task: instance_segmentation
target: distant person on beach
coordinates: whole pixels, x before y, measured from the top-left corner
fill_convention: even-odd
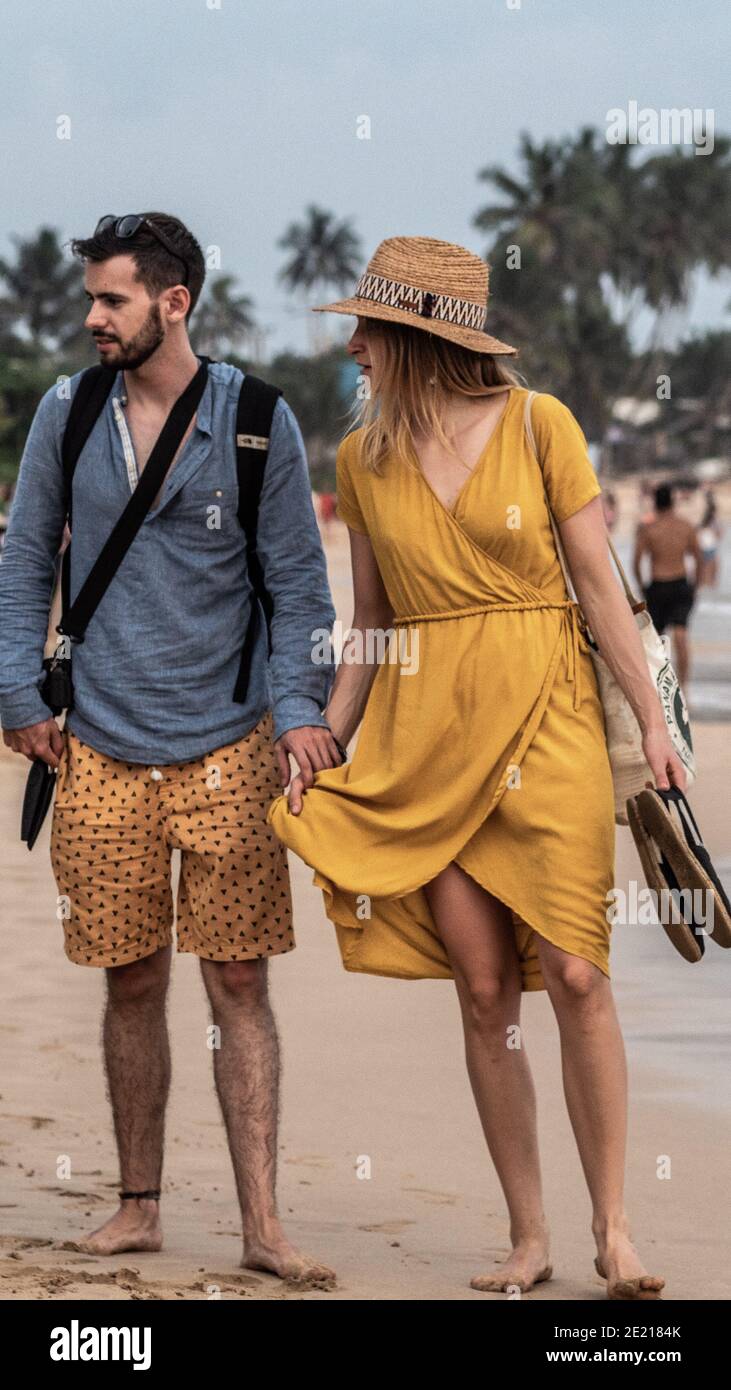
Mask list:
[[[327,530],[336,516],[336,504],[335,494],[328,492],[322,492],[319,497],[320,511],[320,519]]]
[[[139,482],[177,401],[197,403],[162,485],[80,641],[72,647],[73,704],[61,731],[38,690],[54,578],[67,512],[60,445],[82,372],[43,394],[26,441],[0,569],[0,715],[6,745],[31,761],[41,759],[57,770],[50,848],[69,960],[105,972],[103,1046],[120,1166],[119,1208],[78,1247],[99,1255],[161,1249],[160,1203],[165,1115],[172,1070],[165,1007],[173,948],[172,849],[182,854],[177,907],[177,949],[197,955],[213,1023],[207,1044],[202,1020],[191,1023],[210,1052],[241,1211],[244,1265],[310,1285],[331,1286],[334,1272],[293,1247],[275,1209],[280,1044],[268,993],[268,960],[295,948],[287,854],[265,819],[272,796],[290,780],[290,755],[307,771],[339,766],[343,756],[321,711],[333,678],[332,662],[313,660],[312,630],[330,631],[335,618],[300,428],[282,395],[275,400],[258,511],[257,549],[271,606],[271,652],[247,565],[247,536],[239,516],[236,430],[241,370],[194,354],[187,329],[206,276],[199,242],[176,217],[157,212],[101,219],[92,237],[71,242],[83,264],[89,328],[104,369],[95,383],[106,390],[74,473],[70,581],[72,601]],[[81,1135],[74,1164],[90,1165]],[[84,1097],[73,1096],[68,1104],[83,1114]]]
[[[639,489],[639,524],[644,525],[654,520],[656,514],[654,501],[655,489],[654,485],[648,480],[644,478],[640,480]]]
[[[11,504],[11,495],[12,489],[10,483],[0,484],[0,551],[4,544]]]
[[[616,497],[613,491],[607,489],[602,495],[604,517],[608,532],[613,531],[616,525],[617,517],[617,504]]]
[[[584,433],[568,406],[547,391],[531,396],[510,360],[518,350],[490,335],[487,325],[488,266],[460,245],[426,237],[393,237],[381,243],[350,298],[318,308],[357,318],[347,349],[371,383],[370,397],[354,405],[358,425],[341,442],[336,458],[339,511],[350,532],[355,617],[325,712],[345,746],[361,728],[351,765],[301,778],[272,803],[268,817],[285,844],[314,869],[346,969],[404,980],[451,979],[461,1013],[468,1078],[508,1209],[512,1250],[498,1268],[475,1274],[470,1287],[487,1292],[529,1288],[552,1277],[549,1227],[543,1203],[533,1082],[520,1025],[521,1001],[526,991],[547,990],[560,1032],[566,1100],[590,1195],[597,1264],[610,1298],[656,1298],[665,1280],[647,1272],[632,1240],[623,1197],[626,1123],[626,1060],[610,982],[607,895],[614,886],[615,816],[613,786],[597,680],[577,605],[567,592],[544,497],[556,519],[582,609],[643,730],[643,750],[658,786],[686,785],[628,602],[614,579],[598,481]],[[438,1096],[419,1099],[435,1108],[434,1144],[440,1144]],[[526,429],[530,403],[535,448]]]
[[[701,557],[698,587],[717,588],[719,580],[719,557],[720,545],[723,534],[723,527],[718,516],[717,505],[713,492],[709,488],[705,495],[704,512],[698,527],[698,541]]]
[[[701,555],[696,528],[675,513],[673,503],[673,488],[664,482],[656,487],[654,496],[655,519],[638,527],[633,560],[634,574],[643,591],[650,615],[659,633],[669,629],[673,647],[673,661],[680,686],[686,691],[689,677],[689,651],[687,627],[695,596],[701,561]],[[650,559],[650,582],[646,583],[642,571],[642,563],[645,556]],[[689,557],[693,565],[692,583],[688,577],[686,563]]]

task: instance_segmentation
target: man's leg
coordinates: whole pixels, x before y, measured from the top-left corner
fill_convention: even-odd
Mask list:
[[[201,958],[202,975],[210,1002],[213,1021],[220,1030],[219,1045],[213,1049],[215,1082],[226,1128],[241,1209],[244,1239],[243,1266],[264,1269],[281,1276],[327,1286],[334,1280],[334,1271],[296,1250],[286,1238],[277,1215],[275,1197],[279,1095],[279,1041],[267,987],[267,959],[215,962]]]
[[[66,955],[80,965],[105,969],[107,989],[103,1028],[105,1060],[120,1164],[121,1190],[142,1191],[159,1188],[165,1103],[169,1084],[170,1058],[165,1019],[165,1000],[170,969],[173,910],[170,880],[170,856],[160,830],[160,787],[147,766],[119,761],[88,746],[64,728],[64,751],[57,777],[51,836],[51,859],[59,895]],[[84,1248],[100,1253],[160,1248],[161,1240],[157,1201],[128,1199],[121,1203],[119,1211],[84,1242]]]
[[[104,1056],[120,1167],[121,1191],[159,1190],[162,1174],[164,1122],[171,1073],[170,1052],[165,1009],[172,947],[168,946],[136,962],[106,969],[107,995],[103,1024]],[[104,1255],[130,1250],[159,1250],[163,1244],[157,1199],[123,1199],[116,1214],[84,1240],[83,1247]]]

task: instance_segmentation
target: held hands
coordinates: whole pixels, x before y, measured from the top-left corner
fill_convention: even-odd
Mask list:
[[[303,726],[287,730],[275,743],[283,788],[289,787],[289,811],[298,815],[302,806],[302,797],[308,788],[313,785],[315,772],[331,767],[340,766],[342,759],[330,730],[321,726]],[[294,757],[300,771],[292,778],[288,754]]]
[[[662,725],[648,730],[643,736],[642,745],[645,758],[652,772],[656,788],[667,791],[672,784],[684,792],[687,785],[687,775],[684,766],[673,745],[664,720]]]
[[[25,755],[31,762],[38,757],[52,767],[58,767],[64,745],[62,733],[53,716],[42,722],[22,728],[3,731],[3,742],[14,751]]]

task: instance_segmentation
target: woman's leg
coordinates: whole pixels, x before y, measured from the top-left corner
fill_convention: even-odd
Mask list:
[[[497,1274],[477,1276],[471,1281],[472,1287],[497,1290],[515,1284],[527,1290],[548,1266],[549,1233],[543,1208],[537,1139],[535,1092],[520,1028],[521,978],[513,928],[507,908],[453,862],[424,888],[430,908],[451,963],[463,1019],[467,1067],[483,1130],[508,1205],[512,1252]]]
[[[623,1280],[636,1280],[647,1273],[632,1242],[623,1198],[627,1121],[627,1069],[623,1042],[609,979],[592,963],[563,951],[536,933],[541,970],[557,1019],[560,1034],[563,1078],[567,1107],[593,1206],[592,1227],[603,1272],[610,1285]],[[649,1291],[661,1289],[664,1281],[652,1275],[641,1286]],[[623,1296],[632,1297],[629,1288]]]

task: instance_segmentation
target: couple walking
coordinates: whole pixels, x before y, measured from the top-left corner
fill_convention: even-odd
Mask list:
[[[327,1287],[334,1271],[291,1246],[276,1208],[278,1036],[267,993],[268,958],[294,948],[286,846],[312,866],[347,969],[403,978],[453,978],[463,1021],[469,1079],[509,1212],[512,1251],[504,1265],[471,1281],[478,1290],[526,1289],[551,1277],[548,1226],[542,1203],[533,1083],[519,1028],[522,991],[547,989],[558,1020],[567,1104],[592,1201],[597,1268],[612,1298],[656,1298],[665,1281],[647,1273],[632,1242],[623,1202],[627,1068],[610,985],[606,894],[614,882],[613,792],[596,681],[575,605],[567,597],[545,503],[553,508],[587,619],[643,727],[643,748],[658,786],[684,782],[629,608],[610,571],[598,484],[574,415],[551,394],[534,398],[535,457],[523,428],[527,391],[505,361],[517,351],[485,333],[489,267],[463,248],[427,237],[383,241],[350,299],[320,308],[357,317],[348,348],[370,385],[358,424],[337,450],[338,505],[351,534],[355,639],[393,632],[419,647],[409,674],[391,660],[345,660],[334,670],[313,654],[335,619],[300,430],[284,398],[274,408],[257,520],[256,545],[271,602],[271,652],[260,626],[243,699],[232,699],[253,598],[237,511],[236,408],[242,374],[231,365],[209,362],[205,390],[152,508],[73,656],[75,703],[60,731],[37,689],[57,557],[66,518],[62,470],[64,423],[81,374],[43,395],[27,439],[0,572],[0,709],[6,745],[58,768],[50,845],[69,959],[105,969],[104,1050],[120,1164],[120,1209],[84,1242],[98,1253],[159,1248],[164,1115],[171,1072],[165,1006],[172,948],[171,849],[182,850],[176,947],[198,955],[213,1020],[222,1030],[213,1065],[242,1211],[245,1265]],[[154,214],[101,221],[93,237],[71,243],[84,264],[89,328],[114,382],[74,472],[70,592],[73,598],[140,476],[170,409],[201,368],[187,330],[206,273],[201,248],[177,218]],[[345,749],[362,723],[352,763]]]

